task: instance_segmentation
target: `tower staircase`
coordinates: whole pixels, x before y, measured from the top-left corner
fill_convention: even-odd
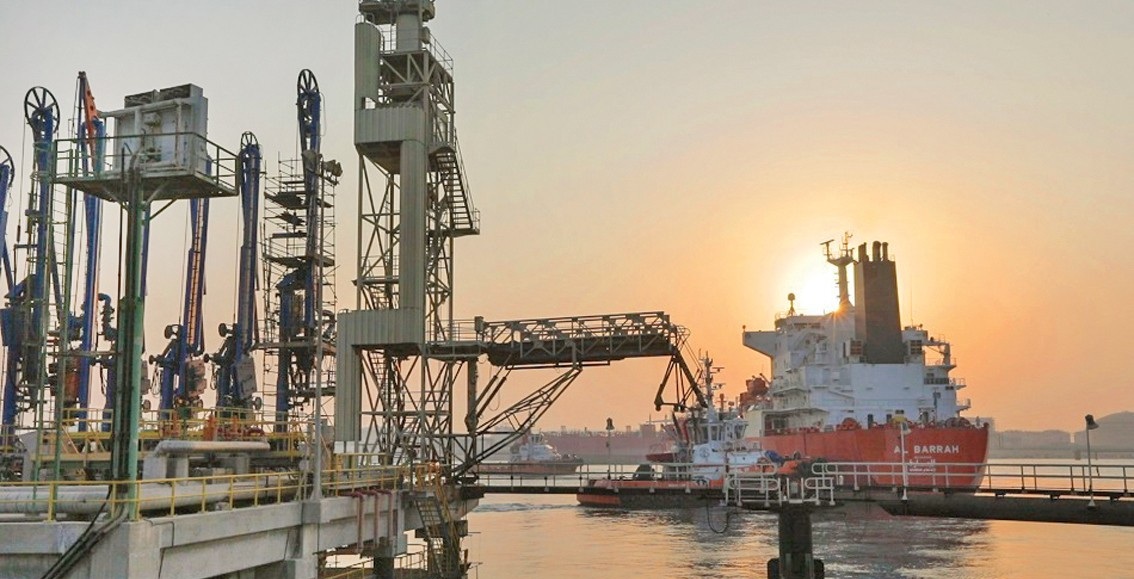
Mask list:
[[[422,527],[419,532],[419,537],[425,540],[427,549],[428,575],[431,579],[457,579],[465,576],[467,568],[460,545],[460,534],[448,503],[448,493],[441,477],[434,474],[432,489],[418,494],[412,499],[421,517]]]
[[[440,181],[447,193],[448,202],[451,219],[451,236],[456,237],[480,234],[479,213],[472,204],[471,197],[468,193],[466,179],[464,175],[463,164],[458,145],[454,142],[453,146],[443,145],[435,149],[430,157],[432,168],[440,174]]]

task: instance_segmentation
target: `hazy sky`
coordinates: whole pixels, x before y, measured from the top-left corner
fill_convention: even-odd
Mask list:
[[[768,329],[794,290],[798,307],[816,313],[834,305],[834,270],[823,262],[819,243],[851,230],[855,242],[887,240],[898,263],[903,318],[951,340],[974,415],[996,417],[1000,428],[1079,428],[1085,412],[1099,415],[1134,408],[1134,382],[1125,371],[1134,346],[1134,259],[1134,4],[1118,2],[926,3],[440,0],[431,30],[456,61],[458,125],[474,199],[482,214],[482,235],[457,242],[457,316],[495,319],[663,310],[692,331],[692,347],[712,353],[731,395],[741,390],[744,377],[769,370],[765,358],[740,346],[741,328]],[[210,101],[210,138],[236,151],[242,131],[255,131],[269,159],[295,155],[295,77],[303,67],[314,69],[326,97],[325,153],[349,168],[339,189],[340,307],[353,306],[355,163],[351,131],[354,1],[317,2],[1,2],[0,144],[31,165],[21,105],[26,89],[41,84],[53,90],[69,120],[78,69],[88,71],[100,109],[119,108],[123,95],[189,82],[201,85]],[[665,362],[641,361],[586,371],[541,426],[631,424],[646,418]],[[160,349],[160,327],[177,319],[185,246],[182,211],[160,216],[151,260],[150,351]],[[207,328],[232,318],[238,205],[215,203],[209,253]],[[28,190],[26,168],[17,191]],[[220,344],[210,328],[209,350]]]

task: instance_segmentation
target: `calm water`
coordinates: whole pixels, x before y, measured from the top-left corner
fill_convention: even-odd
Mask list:
[[[723,508],[645,511],[601,510],[577,506],[573,496],[489,495],[469,517],[471,536],[465,541],[472,560],[481,563],[470,576],[485,579],[513,578],[638,577],[764,578],[766,561],[777,555],[776,516]],[[828,577],[844,578],[1105,578],[1134,577],[1134,528],[923,518],[894,518],[874,507],[858,507],[817,515],[814,520],[815,554],[825,562]]]

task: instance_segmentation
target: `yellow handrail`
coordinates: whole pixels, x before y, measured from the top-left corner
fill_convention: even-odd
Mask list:
[[[212,505],[224,504],[229,509],[281,502],[305,496],[306,472],[294,470],[233,475],[219,475],[139,480],[140,489],[135,498],[127,500],[117,498],[119,488],[126,481],[60,481],[16,482],[0,484],[0,512],[43,513],[48,520],[54,520],[61,513],[93,514],[102,508],[108,511],[122,504],[135,520],[144,512],[176,515],[179,509],[206,510]],[[398,489],[411,479],[409,468],[397,466],[359,466],[326,471],[324,490],[329,495],[349,492],[362,488]]]

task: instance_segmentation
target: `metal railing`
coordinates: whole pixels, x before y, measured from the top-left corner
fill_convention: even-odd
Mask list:
[[[83,147],[78,139],[61,139],[54,143],[55,181],[84,190],[88,188],[83,184],[100,185],[98,193],[107,191],[108,184],[123,180],[125,170],[136,167],[140,170],[143,178],[188,176],[200,181],[200,186],[234,195],[240,170],[240,162],[237,155],[195,132],[174,132],[168,133],[121,135],[101,137],[99,147],[105,153],[99,158],[88,161],[88,168],[83,168]],[[175,190],[166,194],[176,194]]]
[[[1058,493],[1082,494],[1093,491],[1098,493],[1130,495],[1134,473],[1134,464],[1095,464],[1075,463],[1023,464],[989,463],[985,467],[984,482],[981,488],[992,492],[1012,490],[1022,493],[1049,494]]]
[[[570,488],[578,489],[588,486],[590,481],[599,479],[651,481],[657,483],[677,481],[686,481],[693,482],[693,475],[686,470],[693,465],[687,464],[665,464],[655,463],[659,468],[664,467],[668,472],[646,473],[649,478],[641,478],[642,473],[633,468],[621,465],[583,464],[575,472],[565,473],[482,472],[477,472],[477,482],[487,490],[498,489],[529,489],[534,491]],[[508,463],[481,463],[487,466],[495,464],[505,465]]]
[[[931,463],[907,461],[908,462],[820,462],[811,466],[814,475],[832,477],[837,487],[858,489],[871,487],[907,487],[937,489],[942,488],[974,489],[979,486],[985,465],[981,463]]]
[[[782,504],[786,502],[835,505],[835,484],[833,477],[819,475],[802,478],[785,476],[771,473],[738,472],[729,474],[724,480],[724,503],[742,507],[746,503],[758,502],[768,509],[773,503]]]
[[[208,510],[231,509],[279,503],[306,496],[312,488],[306,471],[286,471],[139,480],[135,483],[120,481],[52,481],[4,483],[0,488],[0,513],[39,514],[52,521],[60,514],[89,516],[121,507],[135,520],[144,513],[151,516],[174,515],[183,510],[195,512]],[[342,466],[324,471],[322,482],[324,496],[343,494],[362,488],[394,490],[429,485],[434,475],[433,467],[419,467],[413,470],[403,466],[368,465],[357,456],[337,457]],[[121,498],[123,486],[136,483],[138,490],[134,498]]]
[[[139,439],[143,443],[166,439],[193,440],[266,440],[274,443],[275,452],[298,453],[308,436],[308,429],[314,422],[311,417],[301,416],[284,421],[279,421],[273,412],[236,408],[207,408],[186,407],[177,409],[142,411],[139,423]],[[39,456],[47,456],[53,453],[56,432],[61,433],[64,446],[74,445],[73,452],[89,453],[95,448],[108,446],[89,443],[109,442],[109,430],[113,420],[113,410],[72,408],[64,411],[61,428],[57,430],[55,421],[45,421],[42,428],[44,444],[39,445]],[[285,424],[286,428],[276,429]]]
[[[914,488],[945,489],[963,489],[995,494],[1085,494],[1091,492],[1122,496],[1130,495],[1134,482],[1134,464],[1038,463],[1019,464],[994,462],[982,463],[934,463],[831,462],[813,464],[814,474],[832,477],[838,487],[861,488],[875,486],[908,486]]]
[[[511,491],[528,490],[535,492],[549,492],[554,489],[581,489],[590,485],[591,481],[600,480],[633,481],[639,483],[636,488],[649,489],[673,488],[672,482],[689,482],[690,488],[703,487],[721,487],[726,478],[725,473],[731,475],[773,476],[774,465],[757,465],[763,472],[758,472],[731,464],[651,463],[657,470],[645,472],[622,465],[583,464],[576,471],[568,473],[538,473],[477,471],[477,482],[487,491],[507,489]],[[509,463],[482,463],[483,467],[496,465],[505,466]]]

